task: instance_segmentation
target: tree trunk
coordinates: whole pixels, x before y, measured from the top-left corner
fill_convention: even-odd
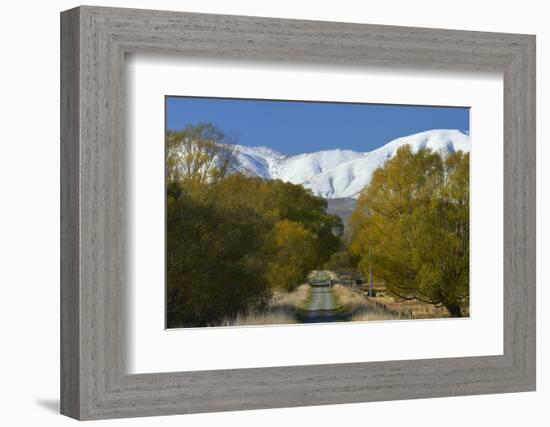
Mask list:
[[[445,305],[445,306],[451,315],[451,317],[462,317],[462,313],[459,305]]]

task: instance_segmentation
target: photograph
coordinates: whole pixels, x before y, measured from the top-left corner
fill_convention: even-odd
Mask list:
[[[165,96],[166,328],[181,328],[268,325],[357,321],[374,321],[469,317],[469,107],[460,107],[173,96]]]

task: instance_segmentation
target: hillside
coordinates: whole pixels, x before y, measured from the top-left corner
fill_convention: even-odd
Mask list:
[[[370,181],[372,173],[394,155],[398,148],[404,145],[410,145],[414,152],[424,148],[428,148],[445,155],[459,150],[470,151],[470,140],[469,135],[458,130],[447,130],[441,129],[427,131],[396,139],[375,150],[369,152],[335,149],[295,155],[287,155],[265,147],[257,147],[238,145],[234,146],[235,151],[234,170],[253,176],[257,176],[267,179],[277,179],[301,185],[312,190],[314,194],[328,199],[349,198],[357,198],[360,192]]]

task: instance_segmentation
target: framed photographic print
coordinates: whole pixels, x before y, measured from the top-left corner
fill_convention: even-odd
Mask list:
[[[63,413],[79,420],[297,406],[535,390],[535,36],[80,6],[62,13],[61,121],[62,201],[61,407]]]

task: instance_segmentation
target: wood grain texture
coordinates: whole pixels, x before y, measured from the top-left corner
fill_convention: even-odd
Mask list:
[[[297,406],[535,390],[535,36],[354,24],[108,8],[82,7],[62,13],[62,328],[62,413],[78,419],[94,419]],[[504,355],[497,356],[209,371],[128,375],[125,368],[125,296],[127,281],[126,176],[124,125],[124,55],[128,53],[172,54],[193,57],[291,62],[296,65],[314,63],[350,67],[378,65],[465,70],[502,71],[504,76],[504,167]]]
[[[79,375],[80,371],[79,342],[80,332],[79,291],[79,199],[79,103],[80,89],[78,76],[80,67],[79,58],[79,10],[72,10],[65,13],[61,21],[61,112],[61,131],[60,162],[62,166],[61,181],[61,225],[61,267],[61,340],[61,367],[60,372],[61,400],[61,412],[77,418],[80,413],[80,386]]]

